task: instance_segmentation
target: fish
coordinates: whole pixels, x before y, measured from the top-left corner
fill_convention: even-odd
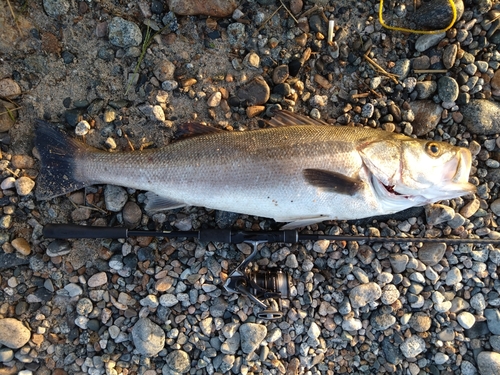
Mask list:
[[[422,140],[383,130],[365,127],[330,125],[325,122],[284,110],[276,113],[268,122],[269,127],[245,131],[225,131],[199,124],[188,124],[193,135],[157,148],[124,152],[112,152],[96,149],[60,131],[52,125],[38,119],[35,128],[35,145],[41,161],[41,169],[37,178],[36,195],[37,200],[47,200],[95,184],[111,184],[146,191],[145,211],[150,213],[190,206],[197,206],[272,219],[285,224],[281,229],[295,229],[328,220],[351,220],[390,214],[416,206],[420,206],[473,193],[477,189],[469,181],[472,159],[469,149],[431,140]]]

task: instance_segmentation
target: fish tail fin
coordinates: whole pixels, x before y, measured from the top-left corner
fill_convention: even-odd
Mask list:
[[[61,132],[47,122],[40,120],[36,120],[35,127],[35,146],[40,156],[41,164],[41,169],[36,181],[37,185],[35,192],[37,200],[47,200],[82,188],[90,184],[86,181],[80,181],[75,176],[75,164],[76,158],[87,146]]]

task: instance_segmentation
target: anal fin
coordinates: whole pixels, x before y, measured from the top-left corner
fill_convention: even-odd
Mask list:
[[[146,195],[147,199],[145,209],[148,212],[152,212],[165,211],[183,207],[187,206],[185,203],[176,201],[169,198],[160,196],[152,192],[147,192]]]
[[[352,196],[364,186],[364,182],[358,179],[347,176],[340,173],[326,170],[314,169],[305,169],[303,172],[303,176],[308,183],[312,185],[335,193]]]

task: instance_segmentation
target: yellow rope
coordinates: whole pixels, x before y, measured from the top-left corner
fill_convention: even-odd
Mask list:
[[[457,12],[456,7],[453,0],[448,0],[452,11],[452,20],[450,24],[446,28],[439,30],[415,30],[399,27],[391,26],[387,25],[383,19],[383,0],[380,0],[379,15],[379,21],[383,27],[388,29],[397,31],[414,33],[421,34],[436,34],[440,33],[445,32],[453,26],[456,20],[457,16]]]

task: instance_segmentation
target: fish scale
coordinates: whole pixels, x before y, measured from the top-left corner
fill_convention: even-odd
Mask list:
[[[94,149],[66,136],[46,124],[38,125],[36,145],[42,158],[42,172],[38,182],[37,198],[48,199],[91,184],[111,184],[149,191],[146,210],[153,211],[191,205],[272,218],[280,222],[293,222],[288,228],[329,219],[354,219],[391,213],[422,203],[422,199],[402,198],[400,193],[383,192],[377,181],[387,180],[386,175],[394,174],[394,165],[401,165],[400,160],[384,160],[386,154],[403,159],[407,153],[414,153],[419,160],[428,141],[415,140],[406,136],[368,128],[332,126],[284,111],[275,121],[289,125],[244,132],[231,132],[215,131],[174,142],[162,148],[120,153],[112,153]],[[453,183],[462,185],[456,196],[470,192],[474,189],[467,181],[470,165],[468,150],[440,143],[444,151],[433,172],[431,165],[416,165],[407,160],[402,164],[418,169],[417,174],[428,170],[438,181],[429,185],[430,189],[444,189],[439,184],[445,165],[458,170],[461,164],[460,174]],[[62,175],[69,181],[58,186],[53,181]],[[402,185],[401,189],[412,189]],[[390,198],[390,205],[384,201]]]

